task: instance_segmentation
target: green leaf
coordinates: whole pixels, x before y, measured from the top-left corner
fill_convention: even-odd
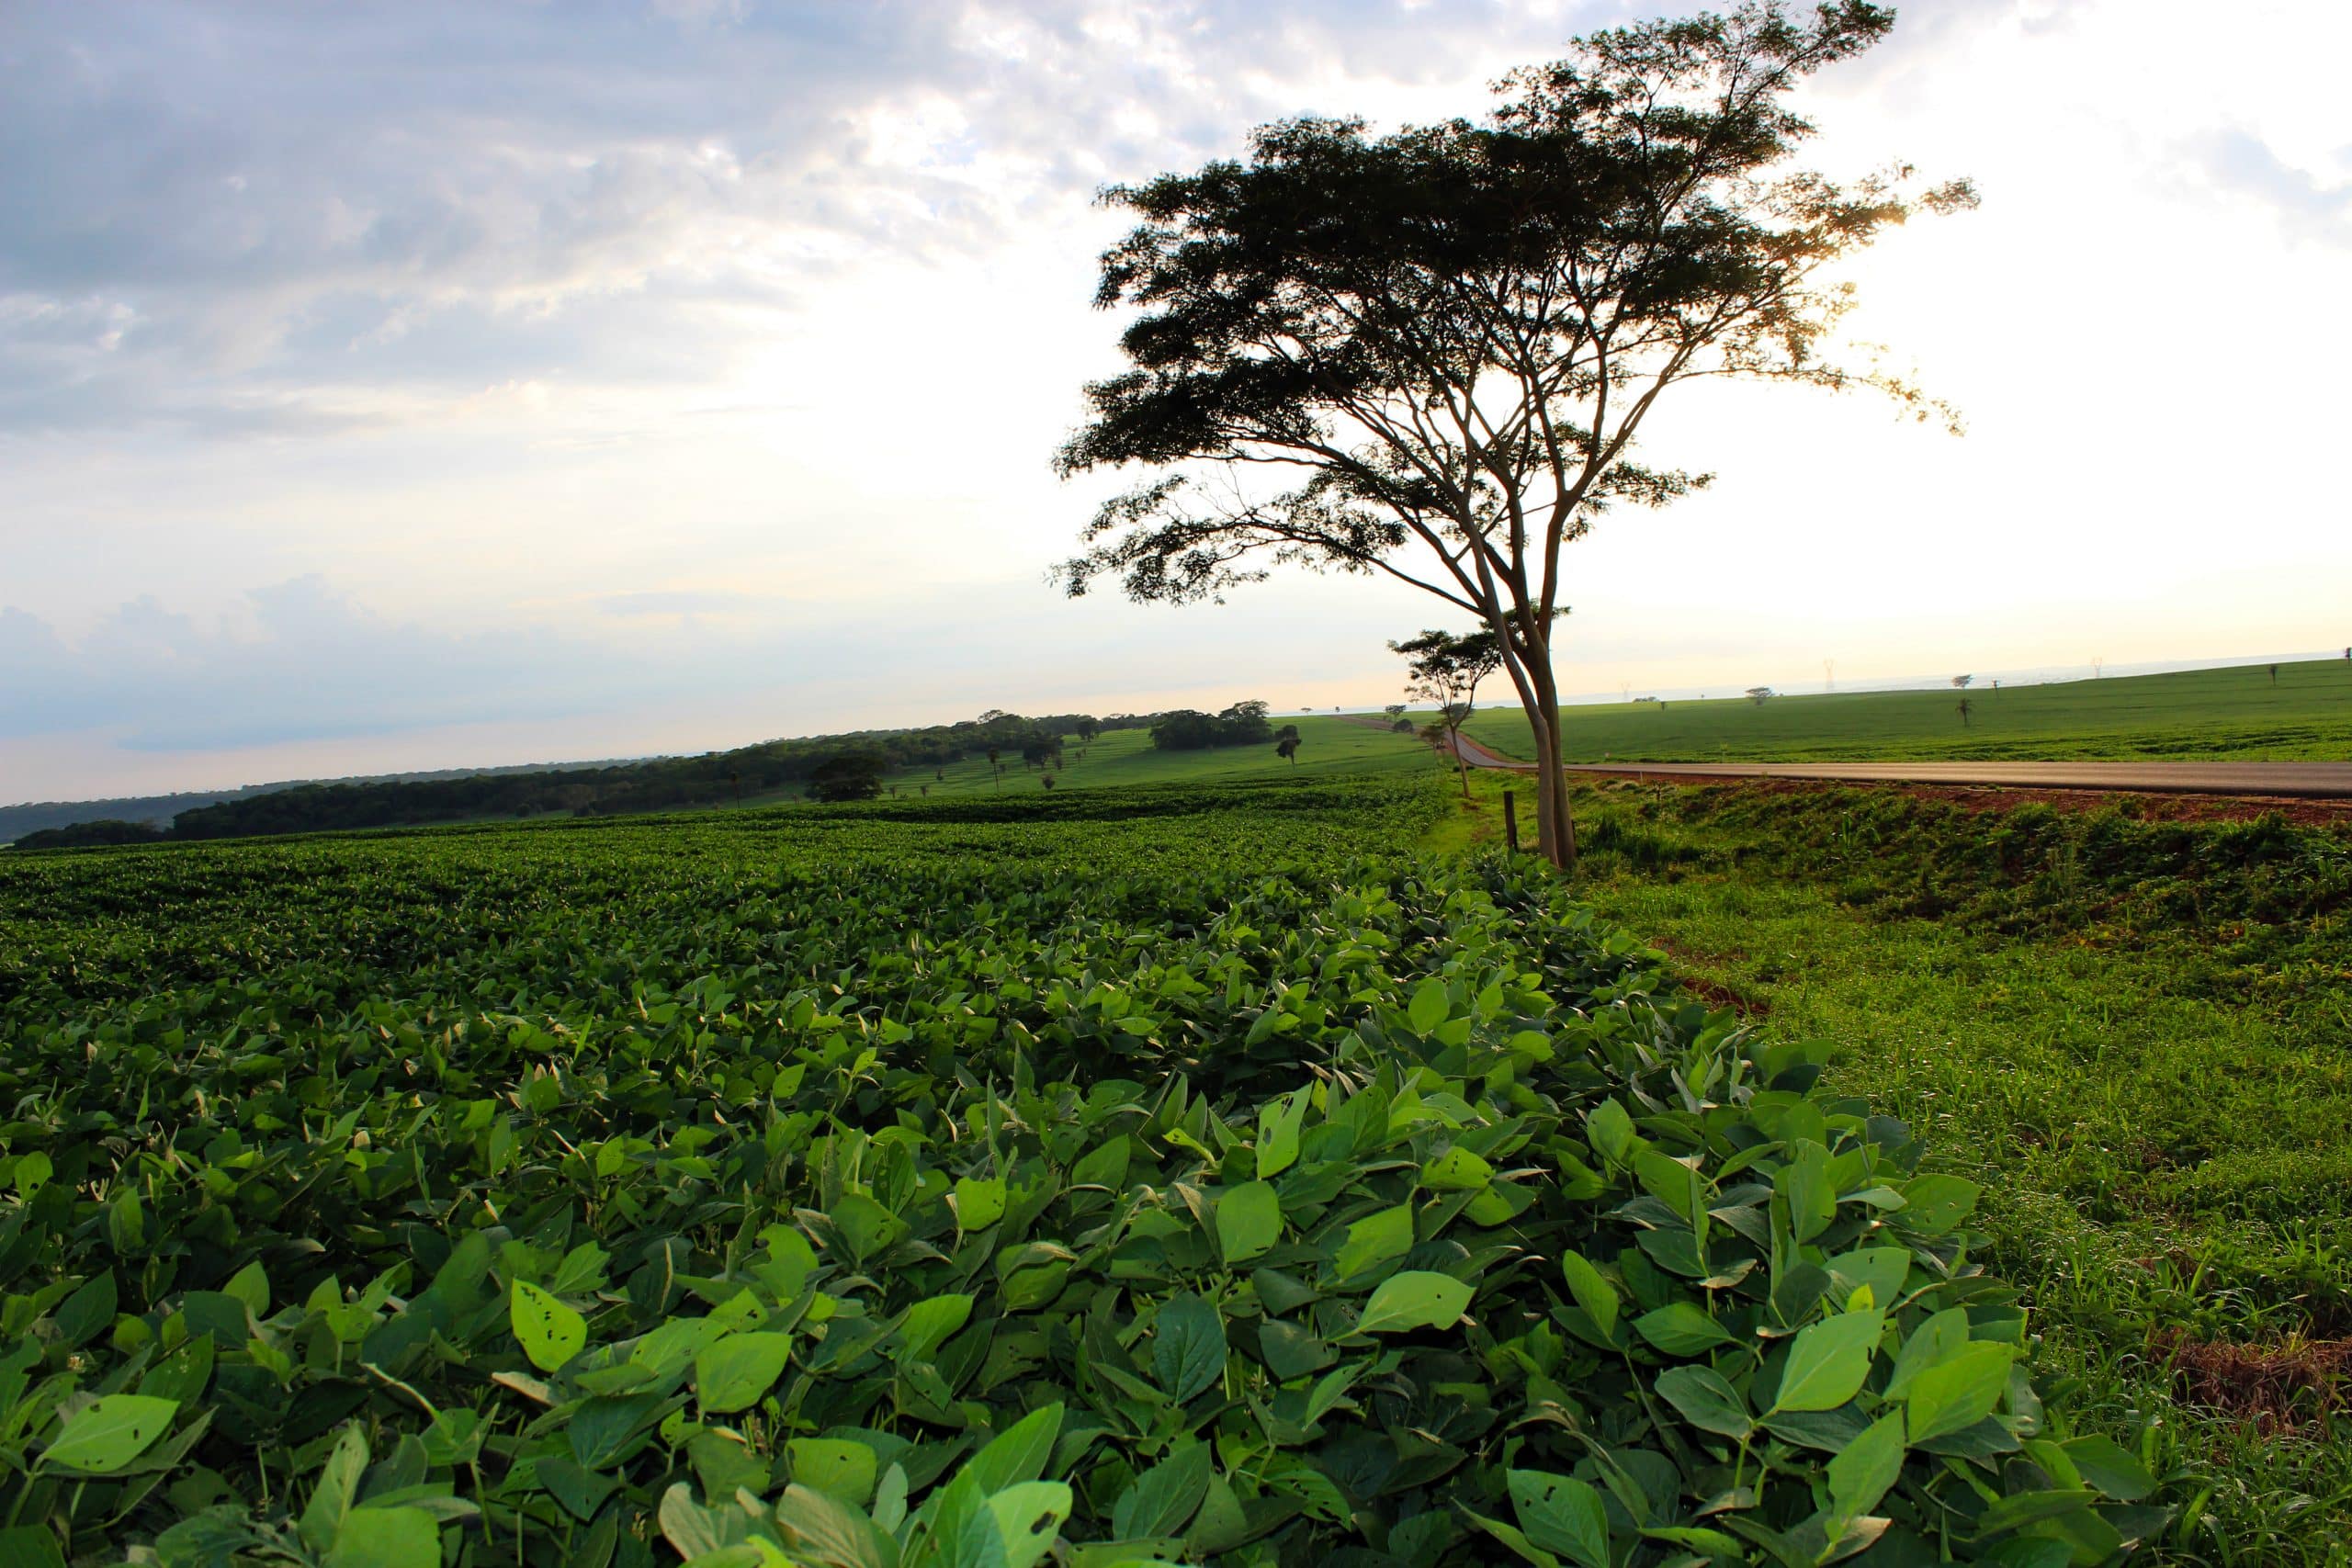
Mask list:
[[[1016,1483],[1038,1479],[1047,1466],[1064,1419],[1065,1404],[1057,1403],[1036,1409],[995,1437],[964,1466],[960,1475],[969,1475],[983,1498]]]
[[[256,1319],[268,1315],[270,1291],[266,1274],[260,1261],[255,1260],[245,1266],[222,1287],[223,1292],[241,1300]]]
[[[1291,1095],[1269,1101],[1261,1108],[1256,1149],[1256,1172],[1261,1179],[1273,1177],[1295,1162],[1300,1147],[1300,1130],[1312,1096],[1312,1085],[1295,1090]]]
[[[2082,1479],[2109,1496],[2125,1502],[2138,1501],[2154,1489],[2154,1478],[2138,1458],[2106,1436],[2088,1436],[2065,1440],[2058,1446],[2076,1468]]]
[[[1689,1358],[1732,1340],[1732,1337],[1702,1310],[1688,1302],[1673,1302],[1635,1320],[1634,1327],[1646,1341],[1668,1355]]]
[[[1621,1303],[1617,1292],[1598,1269],[1575,1249],[1566,1249],[1562,1259],[1566,1280],[1574,1303],[1590,1317],[1604,1337],[1613,1337]]]
[[[1830,1411],[1854,1398],[1867,1378],[1885,1320],[1875,1310],[1849,1312],[1811,1325],[1798,1334],[1790,1345],[1772,1413]]]
[[[1414,1033],[1426,1036],[1446,1020],[1452,1010],[1445,982],[1431,977],[1422,982],[1412,996],[1408,1011],[1408,1021]]]
[[[1112,1527],[1114,1537],[1121,1540],[1158,1539],[1178,1535],[1202,1505],[1212,1473],[1212,1452],[1205,1444],[1189,1440],[1165,1461],[1142,1473],[1119,1497],[1113,1510]]]
[[[805,1438],[789,1439],[786,1446],[791,1467],[792,1480],[860,1508],[873,1496],[878,1474],[878,1457],[873,1449],[863,1443],[846,1439]]]
[[[1586,1482],[1546,1472],[1515,1470],[1508,1473],[1507,1483],[1515,1506],[1519,1527],[1535,1546],[1562,1556],[1583,1568],[1611,1568],[1607,1517],[1600,1492]]]
[[[1736,1438],[1745,1438],[1754,1427],[1754,1420],[1743,1398],[1734,1387],[1712,1369],[1695,1364],[1674,1367],[1657,1377],[1655,1390],[1692,1425],[1704,1430]]]
[[[1903,1413],[1891,1410],[1828,1461],[1826,1477],[1837,1516],[1849,1521],[1869,1514],[1900,1476],[1905,1451]]]
[[[344,1427],[319,1474],[298,1526],[300,1538],[315,1551],[326,1551],[336,1540],[369,1461],[370,1451],[362,1426],[356,1421]]]
[[[56,1309],[55,1321],[58,1342],[68,1348],[79,1348],[112,1324],[118,1304],[118,1286],[112,1270],[107,1270],[87,1280]]]
[[[1400,1204],[1367,1216],[1351,1224],[1338,1250],[1334,1264],[1341,1280],[1362,1275],[1410,1251],[1414,1242],[1412,1213],[1409,1205]]]
[[[1256,1258],[1271,1248],[1280,1238],[1283,1223],[1279,1198],[1271,1183],[1261,1179],[1227,1188],[1218,1198],[1215,1217],[1222,1258],[1229,1266]]]
[[[958,1229],[965,1232],[977,1232],[996,1224],[1005,1212],[1007,1204],[1006,1184],[1001,1177],[982,1179],[961,1178],[956,1182],[954,1190],[955,1209]]]
[[[796,1482],[786,1489],[774,1506],[776,1522],[797,1544],[790,1556],[779,1551],[764,1568],[788,1568],[795,1563],[823,1564],[830,1568],[888,1568],[896,1555],[864,1512],[829,1494]],[[967,1484],[948,1487],[962,1502],[973,1495]],[[985,1508],[975,1509],[988,1526],[984,1537],[993,1541],[993,1520],[985,1520]],[[1001,1553],[981,1562],[1001,1562]]]
[[[779,1332],[752,1332],[732,1335],[700,1351],[695,1359],[695,1382],[699,1407],[707,1413],[726,1414],[750,1408],[772,1387],[789,1361],[790,1335]]]
[[[1969,1343],[1969,1324],[1965,1308],[1953,1307],[1935,1314],[1910,1335],[1898,1352],[1883,1395],[1891,1401],[1903,1399],[1918,1374],[1959,1354]]]
[[[324,1568],[440,1568],[442,1555],[439,1524],[429,1512],[415,1506],[372,1507],[361,1506],[345,1514],[334,1546],[324,1559]]]
[[[1588,1138],[1593,1149],[1611,1163],[1621,1165],[1626,1164],[1636,1137],[1630,1116],[1617,1100],[1612,1098],[1605,1100],[1587,1115]]]
[[[1153,1366],[1159,1385],[1181,1404],[1218,1381],[1225,1369],[1228,1343],[1222,1319],[1215,1306],[1199,1295],[1190,1294],[1170,1299],[1160,1307],[1154,1325]]]
[[[1905,1203],[1901,1214],[1901,1224],[1915,1231],[1930,1235],[1941,1235],[1957,1227],[1972,1213],[1982,1190],[1977,1183],[1949,1175],[1931,1175],[1915,1178],[1901,1189]]]
[[[173,1400],[141,1394],[111,1394],[101,1397],[66,1419],[43,1453],[42,1463],[93,1474],[112,1474],[130,1464],[167,1431],[179,1405]]]
[[[54,1532],[43,1526],[16,1526],[0,1529],[0,1563],[9,1564],[9,1568],[67,1568]],[[240,1535],[230,1543],[230,1550],[245,1542]]]
[[[1488,1185],[1493,1173],[1492,1165],[1482,1156],[1464,1147],[1456,1145],[1421,1167],[1419,1179],[1422,1186],[1435,1191],[1480,1190]]]
[[[899,1332],[902,1342],[899,1359],[903,1361],[930,1360],[942,1344],[965,1325],[971,1314],[975,1299],[967,1293],[947,1293],[925,1298],[910,1306]]]
[[[1786,1201],[1792,1235],[1800,1242],[1808,1241],[1826,1228],[1835,1218],[1837,1197],[1829,1173],[1829,1156],[1821,1145],[1807,1142],[1796,1145],[1789,1159],[1773,1176],[1774,1190]]]
[[[538,1286],[524,1280],[515,1281],[509,1315],[514,1334],[533,1364],[543,1371],[554,1372],[571,1359],[585,1346],[586,1325],[583,1316]]]
[[[989,1496],[988,1506],[1003,1542],[1007,1568],[1033,1568],[1053,1546],[1074,1504],[1070,1488],[1063,1483],[1033,1481],[1018,1483]]]
[[[1916,1446],[1973,1425],[1992,1412],[2007,1387],[2012,1351],[2004,1344],[1973,1341],[1947,1359],[1918,1373],[1911,1382],[1905,1400],[1910,1441]]]
[[[1475,1293],[1472,1285],[1434,1271],[1408,1270],[1391,1276],[1373,1292],[1355,1327],[1358,1333],[1397,1333],[1419,1328],[1449,1326],[1459,1319]]]

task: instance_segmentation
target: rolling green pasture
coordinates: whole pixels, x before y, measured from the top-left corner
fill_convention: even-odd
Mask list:
[[[1435,773],[1439,765],[1431,750],[1412,736],[1394,734],[1360,719],[1334,716],[1275,716],[1274,725],[1297,724],[1303,739],[1295,766],[1278,758],[1272,744],[1171,752],[1154,749],[1147,728],[1105,731],[1090,744],[1068,739],[1061,771],[1049,773],[1027,766],[1016,755],[1007,754],[1001,781],[984,757],[972,757],[941,769],[903,768],[888,774],[885,784],[902,800],[981,794],[1012,795],[1044,793],[1043,778],[1053,776],[1056,790],[1179,784],[1303,781],[1419,771]],[[781,793],[755,804],[770,804],[800,798],[798,790]]]
[[[1949,760],[2352,760],[2352,664],[2339,659],[2281,665],[2275,686],[2264,666],[2248,666],[1991,689],[1981,681],[1965,693],[1973,710],[1963,727],[1955,691],[1787,694],[1757,705],[1742,697],[1645,704],[1577,705],[1562,714],[1569,761],[1637,760],[1653,761]],[[1489,693],[1489,705],[1465,727],[1469,737],[1510,756],[1532,755],[1526,719],[1507,696]]]

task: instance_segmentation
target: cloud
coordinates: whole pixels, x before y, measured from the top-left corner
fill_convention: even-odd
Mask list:
[[[2262,138],[2241,128],[2210,132],[2193,142],[2191,152],[2196,170],[2221,193],[2267,209],[2291,238],[2335,246],[2352,246],[2352,182],[2324,183],[2314,173],[2287,162]]]
[[[1053,214],[1080,212],[1098,186],[1234,146],[1250,120],[1314,107],[1293,84],[1336,73],[1409,83],[1455,79],[1504,37],[1537,51],[1566,35],[1541,6],[1319,1],[1279,7],[1207,0],[1144,8],[1098,0],[984,4],[685,1],[543,9],[434,0],[344,6],[316,17],[165,0],[99,6],[33,0],[0,26],[0,432],[164,424],[214,435],[318,434],[401,420],[478,385],[562,376],[573,384],[690,385],[715,378],[749,337],[747,317],[794,312],[829,278],[883,256],[921,262],[983,252]]]

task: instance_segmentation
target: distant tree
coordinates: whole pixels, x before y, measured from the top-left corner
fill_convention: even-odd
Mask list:
[[[1972,682],[1973,678],[1972,674],[1962,674],[1951,677],[1951,684],[1955,689],[1965,690]]]
[[[1442,629],[1426,629],[1416,637],[1388,644],[1390,650],[1408,659],[1408,695],[1436,704],[1444,740],[1442,750],[1454,760],[1464,798],[1468,798],[1466,766],[1459,742],[1460,728],[1473,712],[1477,685],[1499,668],[1503,660],[1494,633],[1486,630],[1457,637]]]
[[[1969,727],[1973,707],[1971,700],[1963,695],[1957,705],[1957,711],[1962,721],[1964,728]]]
[[[2270,685],[2276,686],[2279,665],[2276,663],[2272,663],[2267,666]]]
[[[2000,680],[1997,676],[1990,680],[1990,687],[1993,692],[1996,694],[2000,688]]]
[[[975,722],[983,726],[989,725],[1011,716],[1005,710],[991,708],[979,714]]]
[[[1296,767],[1296,754],[1302,741],[1294,726],[1279,737],[1276,743],[1277,755]]]
[[[1818,70],[1871,48],[1893,27],[1893,11],[1860,0],[1833,0],[1800,15],[1779,4],[1746,5],[1730,15],[1642,21],[1581,38],[1566,59],[1505,77],[1493,112],[1370,136],[1360,119],[1295,119],[1258,130],[1248,156],[1109,192],[1141,225],[1103,256],[1097,303],[1139,308],[1122,340],[1130,366],[1089,388],[1090,418],[1058,457],[1065,475],[1136,463],[1158,473],[1102,508],[1062,578],[1073,593],[1107,576],[1139,601],[1210,598],[1281,563],[1393,578],[1439,597],[1494,634],[1535,741],[1540,851],[1557,864],[1573,862],[1553,642],[1565,548],[1611,506],[1667,503],[1705,480],[1635,462],[1636,440],[1667,387],[1700,378],[1767,378],[1831,389],[1875,386],[1931,412],[1912,389],[1825,357],[1850,294],[1833,278],[1838,265],[1916,211],[1969,205],[1964,184],[1913,195],[1905,166],[1847,187],[1788,166],[1815,127],[1783,102]]]
[[[1049,773],[1041,777],[1041,784],[1044,789],[1050,790],[1056,787],[1056,781],[1053,775]]]
[[[1097,719],[1090,716],[1080,716],[1073,728],[1074,732],[1082,743],[1091,743],[1100,733],[1100,725]]]
[[[1162,750],[1196,750],[1229,746],[1262,744],[1274,739],[1267,704],[1261,701],[1250,701],[1234,704],[1215,716],[1183,708],[1158,716],[1149,728],[1154,747]]]
[[[1393,726],[1395,722],[1403,718],[1408,711],[1408,705],[1403,702],[1385,705],[1383,712]]]
[[[927,783],[919,786],[921,796],[927,798],[930,787],[931,787]]]
[[[742,804],[741,784],[742,775],[740,768],[730,768],[727,776],[733,788],[736,805],[739,808]]]
[[[1745,694],[1754,705],[1761,706],[1775,694],[1773,689],[1768,686],[1749,687]]]
[[[994,743],[987,747],[985,753],[986,759],[990,767],[997,789],[1001,792],[1002,784],[1001,748]]]
[[[871,753],[853,752],[837,755],[818,764],[808,776],[808,796],[821,802],[842,802],[877,798],[882,792],[883,759]]]

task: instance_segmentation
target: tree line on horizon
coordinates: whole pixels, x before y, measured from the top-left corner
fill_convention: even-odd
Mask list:
[[[394,778],[302,784],[210,804],[175,814],[168,829],[149,822],[103,818],[41,829],[16,840],[19,850],[54,849],[403,827],[482,818],[623,815],[740,803],[749,796],[829,783],[845,772],[879,780],[889,772],[944,768],[977,755],[1045,767],[1057,760],[1068,739],[1087,742],[1112,729],[1148,728],[1159,750],[1183,750],[1269,742],[1275,739],[1265,702],[1236,704],[1214,715],[1184,709],[1151,714],[1024,716],[997,709],[947,725],[769,741],[738,749],[590,767],[420,779]]]

